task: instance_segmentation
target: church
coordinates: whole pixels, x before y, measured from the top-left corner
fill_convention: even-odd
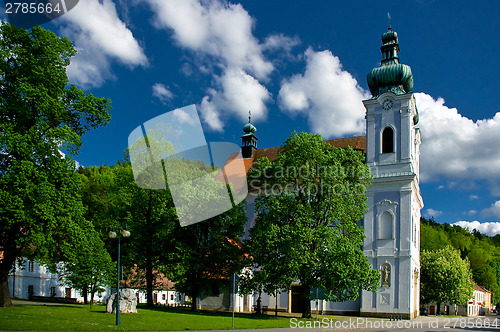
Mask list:
[[[388,317],[396,315],[405,319],[411,319],[419,316],[420,300],[420,212],[423,207],[419,186],[419,149],[421,142],[421,135],[417,126],[419,119],[415,98],[411,91],[413,87],[413,78],[410,66],[400,63],[398,55],[399,49],[397,33],[390,28],[383,34],[381,47],[382,59],[379,67],[373,69],[367,76],[367,82],[372,94],[371,98],[363,101],[366,111],[366,136],[362,136],[327,140],[329,144],[341,148],[349,146],[364,153],[373,177],[372,184],[367,190],[367,201],[368,209],[364,216],[362,223],[365,235],[363,250],[373,268],[379,270],[381,274],[380,286],[376,292],[361,291],[359,297],[354,301],[338,303],[321,300],[311,302],[312,311],[328,314],[358,315],[372,317]],[[279,147],[257,149],[256,127],[250,121],[243,128],[245,133],[242,137],[242,155],[247,166],[265,156],[271,161],[277,158]],[[291,285],[291,290],[276,297],[266,295],[262,297],[262,305],[270,310],[277,305],[278,310],[288,312],[300,312],[300,282]],[[242,311],[249,311],[256,303],[256,296],[238,296],[236,308]],[[247,198],[248,230],[255,218],[255,196],[250,194]],[[201,307],[210,307],[210,299],[206,298],[200,301]]]

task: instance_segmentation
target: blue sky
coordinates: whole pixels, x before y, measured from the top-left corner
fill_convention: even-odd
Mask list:
[[[365,78],[367,73],[380,64],[380,35],[388,29],[387,11],[391,13],[391,25],[399,36],[401,62],[410,65],[413,72],[423,140],[421,151],[421,188],[425,206],[421,213],[438,221],[477,227],[489,234],[500,233],[500,126],[498,95],[500,89],[500,46],[498,42],[500,5],[498,1],[321,1],[244,1],[236,2],[192,0],[81,0],[68,14],[42,26],[72,40],[79,52],[68,69],[71,82],[98,96],[111,97],[113,106],[112,119],[108,126],[85,134],[80,154],[74,157],[83,165],[113,164],[122,157],[130,133],[141,123],[173,109],[193,104],[197,105],[208,141],[227,141],[239,143],[248,110],[252,111],[260,148],[280,145],[293,130],[320,133],[325,138],[353,136],[364,133],[364,110],[361,100],[370,96]]]

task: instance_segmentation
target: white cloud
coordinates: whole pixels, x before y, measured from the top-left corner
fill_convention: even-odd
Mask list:
[[[492,204],[489,208],[484,208],[486,209],[481,210],[481,216],[486,217],[495,217],[500,218],[500,201],[496,201],[496,202]]]
[[[265,103],[272,98],[267,89],[254,78],[238,68],[230,68],[224,72],[222,76],[216,78],[217,85],[218,89],[209,89],[209,96],[205,96],[200,106],[204,122],[208,124],[211,129],[221,132],[223,127],[221,118],[233,115],[237,116],[244,123],[248,117],[248,111],[251,111],[253,120],[258,121],[266,118],[267,107]]]
[[[163,84],[161,83],[155,83],[152,88],[153,92],[153,96],[157,98],[164,104],[165,104],[174,97],[173,93]]]
[[[220,115],[217,110],[215,106],[208,96],[205,96],[202,100],[199,109],[202,116],[202,120],[209,126],[209,128],[215,131],[222,132],[223,130],[223,124],[220,118]]]
[[[147,0],[156,14],[155,23],[158,27],[165,28],[171,31],[174,39],[178,42],[181,47],[194,51],[201,55],[216,57],[216,62],[221,62],[224,66],[241,68],[260,79],[265,79],[274,68],[272,64],[263,57],[262,47],[252,33],[254,21],[245,9],[239,4],[233,4],[220,1],[174,0]]]
[[[78,52],[77,56],[73,58],[67,72],[71,82],[86,87],[93,87],[102,85],[104,81],[114,77],[110,67],[111,61],[115,60],[130,67],[141,66],[146,66],[148,62],[143,50],[128,27],[118,16],[115,5],[111,0],[86,0],[81,2],[61,18],[62,25],[61,33],[73,41]]]
[[[368,93],[361,88],[351,74],[343,70],[339,58],[335,56],[329,51],[316,52],[310,49],[305,52],[306,64],[305,73],[295,75],[283,82],[279,94],[279,104],[282,111],[292,115],[299,114],[307,116],[311,129],[327,138],[355,134],[363,134],[365,129],[365,111],[362,100],[370,97]]]
[[[479,196],[478,195],[470,194],[469,198],[471,199],[469,200],[474,200],[479,199]]]
[[[481,223],[477,221],[470,222],[468,221],[460,221],[453,224],[451,225],[457,225],[463,228],[467,229],[472,232],[475,229],[479,231],[481,233],[490,236],[495,236],[496,234],[500,234],[500,223],[493,222],[489,222]]]
[[[189,113],[182,109],[177,109],[173,111],[173,116],[180,124],[184,124],[195,125],[199,124],[199,120],[197,118],[193,118]]]
[[[425,210],[424,213],[423,213],[426,218],[435,218],[442,214],[444,212],[436,210],[429,208]]]
[[[283,34],[272,34],[267,37],[262,45],[264,50],[280,50],[288,52],[294,47],[300,44],[300,40],[295,37],[290,37]]]
[[[195,55],[194,62],[198,67],[196,72],[212,75],[213,86],[207,90],[207,94],[203,99],[200,106],[203,121],[214,131],[222,131],[224,126],[223,119],[234,116],[244,121],[250,109],[256,121],[266,118],[267,108],[265,103],[272,99],[270,94],[261,81],[267,81],[274,68],[273,64],[264,57],[263,50],[279,49],[288,50],[295,45],[296,41],[283,35],[273,35],[262,45],[253,34],[254,20],[240,4],[233,4],[218,0],[210,1],[188,0],[146,0],[155,13],[154,22],[157,27],[168,30],[181,48],[187,49]],[[191,65],[185,65],[181,69],[187,76],[193,72]]]
[[[444,177],[450,180],[465,182],[486,179],[492,183],[500,180],[500,174],[498,170],[500,166],[500,151],[494,143],[500,141],[500,113],[495,114],[494,118],[474,121],[459,114],[456,108],[450,108],[444,105],[445,101],[441,98],[435,99],[425,93],[415,93],[420,114],[420,125],[422,134],[421,159],[420,163],[422,180],[427,181],[437,180]]]

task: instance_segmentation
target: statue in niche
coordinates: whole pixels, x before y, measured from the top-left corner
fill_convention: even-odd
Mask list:
[[[383,287],[390,287],[390,275],[391,273],[389,264],[383,264],[382,268],[381,269],[382,282],[381,285]]]

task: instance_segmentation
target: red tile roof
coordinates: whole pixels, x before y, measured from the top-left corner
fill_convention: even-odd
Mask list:
[[[340,138],[328,140],[326,142],[337,148],[344,148],[351,147],[355,150],[359,150],[366,154],[366,136],[356,136],[354,137]],[[261,158],[266,157],[271,161],[276,160],[279,152],[280,146],[274,147],[260,149],[256,150],[254,155],[252,159],[257,160]]]

